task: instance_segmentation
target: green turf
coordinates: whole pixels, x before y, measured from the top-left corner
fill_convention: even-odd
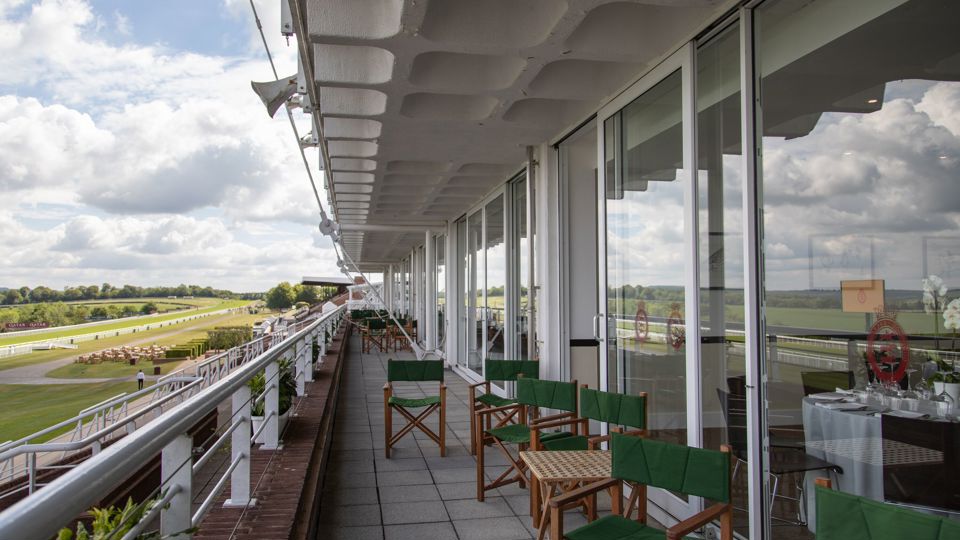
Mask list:
[[[109,338],[78,343],[78,349],[58,349],[34,352],[0,359],[0,371],[35,364],[66,358],[141,341],[146,345],[173,345],[206,335],[206,329],[218,326],[225,326],[237,324],[251,324],[255,321],[267,316],[267,314],[247,315],[223,314],[140,332]],[[176,331],[177,335],[144,341],[151,337]]]
[[[163,322],[186,316],[212,312],[224,309],[240,307],[249,304],[249,301],[239,300],[225,300],[220,303],[209,307],[193,310],[158,315],[130,320],[122,320],[93,327],[88,327],[59,330],[54,330],[40,334],[34,334],[14,337],[0,338],[0,346],[33,342],[52,338],[67,337],[98,332],[121,329],[130,327]]]
[[[143,369],[146,374],[153,374],[154,363],[148,361],[134,366],[128,363],[114,362],[103,362],[99,364],[82,364],[72,363],[58,368],[46,373],[46,377],[57,378],[106,378],[127,377],[135,375],[139,369]],[[230,315],[215,318],[185,329],[175,335],[152,341],[149,345],[171,346],[207,336],[207,331],[219,326],[248,326],[261,319],[264,315]],[[161,373],[166,374],[177,369],[182,362],[179,360],[155,364],[161,367]],[[69,356],[73,356],[77,352],[72,352]]]
[[[0,418],[0,441],[15,440],[72,417],[85,408],[124,392],[130,393],[136,391],[137,385],[135,381],[84,384],[48,385],[41,386],[31,385],[0,385],[0,401],[5,412]],[[60,433],[50,435],[41,440],[48,440]],[[41,391],[44,399],[37,399]]]

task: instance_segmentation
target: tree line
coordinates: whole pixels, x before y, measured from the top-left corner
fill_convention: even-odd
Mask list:
[[[267,291],[264,297],[265,301],[267,307],[273,309],[286,309],[291,307],[298,303],[303,302],[311,305],[325,301],[335,295],[337,291],[337,287],[323,286],[320,287],[314,286],[298,284],[291,285],[288,281],[284,281]]]
[[[0,295],[3,305],[10,305],[93,300],[144,298],[152,298],[174,296],[180,297],[189,296],[211,298],[240,299],[260,299],[263,293],[251,293],[239,294],[226,290],[183,284],[173,287],[158,286],[152,287],[141,287],[127,284],[119,287],[106,283],[99,285],[67,287],[61,290],[40,285],[32,289],[26,286],[8,289]]]

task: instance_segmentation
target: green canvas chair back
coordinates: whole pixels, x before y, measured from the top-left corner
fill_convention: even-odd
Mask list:
[[[539,377],[539,362],[535,361],[519,360],[486,360],[484,372],[486,381],[516,381],[518,377],[536,379]]]
[[[369,330],[386,330],[387,326],[386,322],[380,319],[367,319],[367,326]]]
[[[519,377],[517,381],[517,401],[521,404],[531,406],[556,409],[568,412],[576,412],[577,406],[577,389],[574,383],[534,379]]]
[[[816,492],[816,540],[943,540],[960,538],[960,522],[891,505],[822,487],[817,485]]]
[[[730,501],[730,454],[716,450],[702,449],[614,433],[611,438],[612,476],[621,479],[726,503]]]
[[[387,376],[389,382],[405,381],[409,382],[438,381],[442,382],[444,378],[444,362],[441,360],[388,360],[388,370]]]
[[[580,393],[580,416],[599,421],[640,429],[646,429],[646,400],[645,396],[628,395],[581,388]]]

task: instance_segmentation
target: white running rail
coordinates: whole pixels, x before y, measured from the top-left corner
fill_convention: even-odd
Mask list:
[[[326,352],[326,335],[332,335],[345,310],[339,310],[288,325],[281,319],[274,322],[269,332],[245,344],[216,355],[199,364],[191,375],[182,369],[160,378],[155,386],[130,394],[121,394],[84,410],[74,417],[23,438],[0,444],[0,482],[5,488],[0,494],[0,499],[26,493],[31,495],[23,503],[33,500],[45,491],[42,476],[45,471],[84,468],[87,460],[98,456],[108,444],[121,444],[123,436],[129,438],[203,391],[219,384],[239,367],[264,357],[279,358],[294,349],[297,365],[297,390],[302,394],[304,383],[312,378],[312,369],[305,368],[314,361],[314,342],[319,350],[318,359]],[[39,442],[66,430],[70,437],[60,436],[57,441]],[[5,527],[0,525],[1,536],[6,537]],[[300,335],[299,342],[291,338]]]

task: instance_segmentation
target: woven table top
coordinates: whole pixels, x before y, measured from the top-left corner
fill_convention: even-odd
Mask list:
[[[609,451],[595,450],[585,451],[526,451],[520,452],[520,457],[529,468],[533,474],[541,480],[548,481],[597,480],[611,477],[611,460]]]

